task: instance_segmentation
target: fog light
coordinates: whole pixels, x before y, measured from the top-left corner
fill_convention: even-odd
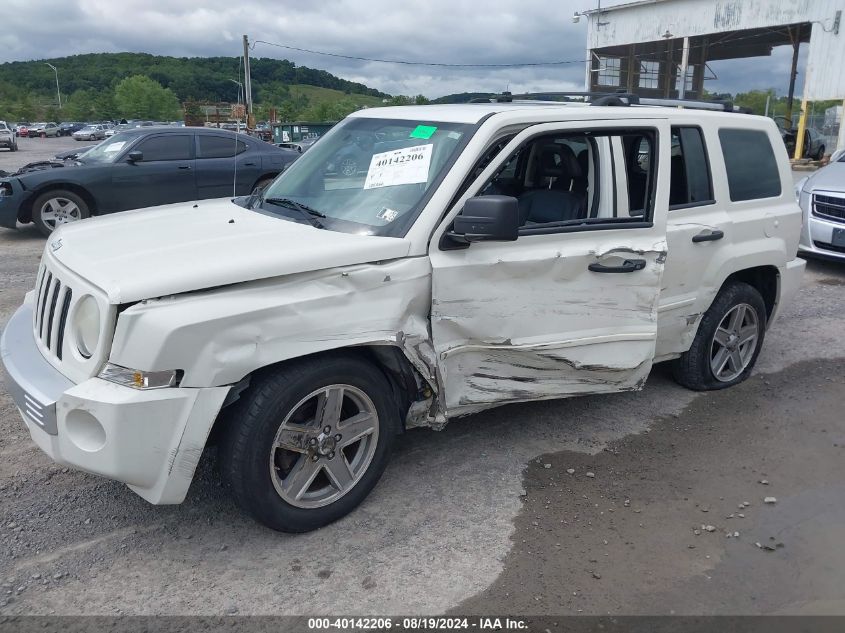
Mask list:
[[[166,388],[178,386],[183,372],[180,370],[146,371],[132,369],[113,364],[108,362],[97,377],[117,384],[141,390]]]
[[[88,452],[94,452],[98,451],[104,447],[106,442],[106,434],[105,430],[99,421],[89,412],[77,409],[68,412],[65,423],[67,435],[71,442],[81,450]]]

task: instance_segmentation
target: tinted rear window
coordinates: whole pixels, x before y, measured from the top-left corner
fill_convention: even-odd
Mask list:
[[[198,135],[199,147],[199,158],[224,158],[231,157],[244,151],[248,148],[245,143],[232,137],[227,137],[208,135]]]
[[[765,132],[756,130],[720,129],[719,136],[725,162],[731,201],[740,201],[776,197],[781,194],[781,182],[776,159],[768,136]]]

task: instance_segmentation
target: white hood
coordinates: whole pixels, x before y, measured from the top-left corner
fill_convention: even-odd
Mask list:
[[[410,243],[404,239],[351,234],[321,229],[286,219],[269,216],[237,206],[229,198],[173,205],[147,210],[128,211],[64,226],[48,240],[46,251],[68,268],[102,289],[113,305],[258,279],[373,261],[401,258],[409,253]]]

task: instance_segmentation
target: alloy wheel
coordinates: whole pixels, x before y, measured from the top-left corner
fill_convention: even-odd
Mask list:
[[[375,405],[366,393],[352,385],[334,384],[313,391],[292,408],[280,425],[270,450],[269,465],[272,482],[279,496],[290,505],[302,508],[317,508],[333,503],[353,489],[363,476],[372,461],[378,442],[379,420]]]
[[[53,229],[57,228],[60,225],[79,220],[82,218],[80,208],[73,201],[63,197],[58,197],[47,200],[42,206],[40,212],[43,223]]]
[[[714,377],[721,382],[731,382],[741,375],[750,364],[754,356],[759,337],[759,321],[755,309],[749,304],[743,303],[734,306],[730,309],[720,322],[715,332],[711,343],[710,358],[710,366]]]

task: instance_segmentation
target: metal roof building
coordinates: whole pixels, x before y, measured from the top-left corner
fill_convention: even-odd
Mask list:
[[[612,92],[622,89],[646,96],[695,98],[701,96],[710,61],[771,55],[773,47],[790,44],[794,47],[793,70],[790,85],[793,87],[800,43],[809,43],[809,55],[804,80],[804,96],[810,100],[845,99],[845,74],[841,65],[845,57],[845,26],[841,22],[845,0],[642,0],[584,12],[588,20],[588,60],[586,90]]]

